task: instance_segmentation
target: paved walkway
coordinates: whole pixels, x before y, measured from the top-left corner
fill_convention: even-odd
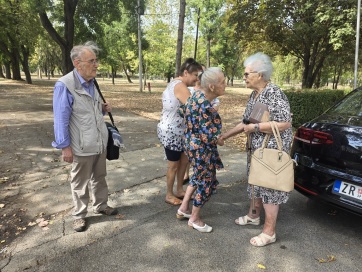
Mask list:
[[[214,195],[202,210],[202,218],[215,229],[211,234],[203,234],[187,227],[187,221],[178,221],[175,216],[177,208],[164,203],[166,163],[163,159],[163,152],[155,133],[156,121],[125,112],[115,111],[115,119],[124,138],[127,149],[122,151],[120,160],[108,162],[108,177],[110,205],[117,207],[122,216],[108,217],[89,213],[89,227],[85,232],[77,233],[72,230],[72,219],[70,215],[72,203],[69,185],[69,165],[59,161],[59,152],[51,148],[52,134],[51,93],[11,94],[0,90],[1,100],[0,105],[1,123],[0,140],[1,146],[0,159],[2,179],[8,175],[9,180],[0,184],[0,204],[6,204],[0,211],[2,216],[10,209],[24,212],[23,220],[31,224],[42,217],[49,225],[41,227],[37,224],[28,227],[13,241],[5,246],[1,246],[0,270],[4,272],[21,271],[116,271],[258,271],[264,266],[269,271],[359,271],[360,243],[353,242],[355,230],[360,230],[360,221],[347,223],[351,229],[345,229],[341,222],[325,217],[325,209],[311,205],[315,213],[310,214],[311,207],[300,194],[293,192],[290,202],[282,206],[278,226],[278,242],[262,249],[253,247],[248,243],[251,237],[260,233],[261,226],[238,227],[233,221],[247,210],[245,174],[245,154],[226,147],[219,148],[226,169],[217,173],[220,183],[218,194]],[[330,254],[342,253],[340,248],[335,242],[339,239],[349,240],[347,248],[337,261],[322,265],[315,259]],[[345,231],[336,238],[324,226],[331,224]],[[321,216],[321,223],[316,223],[314,219]],[[359,234],[357,241],[362,241]]]

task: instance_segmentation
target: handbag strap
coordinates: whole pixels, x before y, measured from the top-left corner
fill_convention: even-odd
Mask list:
[[[94,85],[95,85],[98,92],[103,102],[106,103],[106,101],[103,95],[100,90],[100,88],[97,81],[96,80],[95,78],[94,81]],[[112,112],[108,112],[108,114],[110,118],[112,125],[115,126],[113,117],[111,113]]]
[[[274,121],[269,121],[270,127],[271,125],[272,132],[276,140],[277,146],[278,146],[278,150],[282,151],[282,142],[279,130],[276,122]],[[266,148],[268,143],[270,139],[271,134],[266,134],[266,135],[261,146],[262,149]]]
[[[276,122],[275,121],[271,121],[269,122],[273,131],[274,137],[275,137],[279,152],[280,151],[282,151],[282,140],[281,138],[279,129]]]

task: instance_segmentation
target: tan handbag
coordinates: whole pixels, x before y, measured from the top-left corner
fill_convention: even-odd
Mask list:
[[[250,184],[281,191],[288,192],[292,191],[294,188],[294,162],[288,154],[282,150],[282,142],[276,122],[269,122],[272,128],[273,133],[277,143],[278,149],[274,149],[266,148],[270,138],[270,134],[266,136],[261,147],[255,150],[251,157],[251,161],[248,182]]]

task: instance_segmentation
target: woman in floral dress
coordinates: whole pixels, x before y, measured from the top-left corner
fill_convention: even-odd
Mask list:
[[[272,63],[269,57],[262,53],[257,53],[247,58],[244,62],[245,69],[244,76],[246,87],[253,90],[249,98],[242,122],[220,137],[221,140],[225,140],[230,137],[242,132],[248,133],[249,137],[251,150],[248,153],[248,175],[250,167],[250,155],[258,148],[262,145],[264,138],[268,134],[272,134],[272,129],[268,121],[257,123],[249,123],[248,121],[256,102],[260,102],[268,107],[270,121],[276,121],[282,140],[283,150],[289,154],[292,140],[291,115],[289,102],[286,96],[279,87],[271,83],[270,79],[273,69]],[[264,246],[276,241],[275,228],[280,204],[288,202],[289,193],[262,187],[248,185],[248,194],[250,199],[250,207],[247,214],[236,219],[235,223],[239,225],[259,225],[261,209],[264,208],[265,214],[265,221],[262,233],[250,239],[250,243],[255,246]],[[276,139],[271,135],[267,148],[272,148],[277,149]],[[253,198],[255,198],[255,209],[253,206]]]
[[[178,219],[189,218],[188,225],[201,232],[212,232],[212,227],[206,224],[201,220],[200,215],[201,209],[215,191],[218,184],[216,176],[216,170],[223,167],[217,148],[217,144],[220,144],[219,137],[222,128],[221,119],[216,109],[211,106],[211,102],[217,97],[224,94],[225,90],[225,78],[221,69],[216,67],[212,67],[207,69],[202,73],[200,78],[202,91],[198,90],[186,101],[184,112],[184,117],[186,122],[185,137],[185,149],[193,168],[193,173],[188,186],[182,203],[176,214]],[[196,190],[193,202],[192,212],[190,212],[189,201]]]

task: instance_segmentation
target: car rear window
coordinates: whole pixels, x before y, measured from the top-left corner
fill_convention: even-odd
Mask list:
[[[344,98],[337,104],[328,111],[328,113],[336,113],[341,115],[356,116],[362,116],[362,89],[353,92],[348,95]]]

